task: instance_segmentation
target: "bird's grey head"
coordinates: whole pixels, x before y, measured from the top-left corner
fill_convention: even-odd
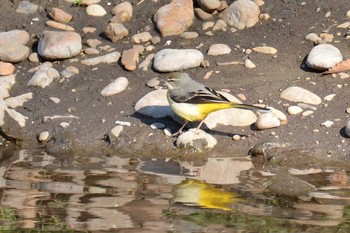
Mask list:
[[[166,81],[166,85],[169,90],[177,89],[177,88],[185,86],[191,78],[187,75],[189,74],[179,72],[175,72],[168,76]]]

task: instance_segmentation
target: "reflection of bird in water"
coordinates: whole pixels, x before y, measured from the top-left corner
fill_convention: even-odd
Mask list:
[[[232,211],[231,205],[239,200],[234,193],[230,192],[226,192],[212,186],[212,185],[196,180],[190,179],[186,179],[179,184],[174,186],[172,192],[173,196],[174,197],[170,200],[171,204],[177,203],[181,203],[185,205],[190,205],[199,206],[205,208],[226,210],[227,211]]]
[[[181,133],[187,122],[200,121],[197,129],[199,129],[203,123],[203,122],[209,113],[223,109],[236,108],[250,110],[254,110],[266,112],[270,112],[269,109],[259,107],[230,101],[225,97],[212,89],[207,87],[200,83],[193,80],[185,73],[173,73],[167,78],[166,83],[168,90],[167,97],[170,105],[174,112],[185,120],[184,124],[175,135]]]

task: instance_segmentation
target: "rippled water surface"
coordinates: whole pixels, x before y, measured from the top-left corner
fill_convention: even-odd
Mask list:
[[[54,231],[107,231],[118,230],[118,232],[350,232],[350,195],[348,171],[336,171],[329,168],[300,174],[294,170],[294,175],[315,188],[306,194],[295,197],[274,194],[267,190],[276,175],[255,169],[249,157],[235,158],[211,158],[193,161],[187,161],[123,158],[112,155],[103,157],[94,156],[51,155],[39,150],[32,151],[21,150],[16,152],[3,151],[1,159],[0,175],[1,193],[0,215],[1,221],[0,230],[17,231],[21,229],[33,229],[47,232]]]

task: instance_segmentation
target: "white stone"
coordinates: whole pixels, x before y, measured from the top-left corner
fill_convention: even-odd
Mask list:
[[[350,22],[347,22],[337,25],[337,28],[341,28],[345,29],[349,28],[350,24]]]
[[[304,112],[303,111],[302,116],[305,116],[303,117],[311,115],[313,114],[313,111],[312,110],[308,110]]]
[[[202,151],[206,149],[212,148],[217,144],[217,140],[212,136],[204,131],[199,129],[191,129],[186,132],[182,134],[177,138],[176,142],[176,146],[180,148],[191,148],[196,150],[197,151]]]
[[[147,42],[151,40],[152,39],[152,35],[148,32],[141,32],[143,33],[139,33],[132,36],[131,39],[133,42],[138,44],[141,43]]]
[[[350,19],[350,11],[349,9],[346,13],[346,17]]]
[[[332,101],[333,99],[336,95],[337,94],[330,94],[326,96],[325,95],[324,100],[328,101]]]
[[[323,40],[315,33],[310,33],[306,35],[305,38],[305,39],[314,43],[319,43]]]
[[[327,127],[325,128],[329,128],[335,123],[333,121],[329,120],[326,121],[322,123],[321,124],[321,125]]]
[[[123,126],[122,125],[118,125],[114,127],[111,131],[111,132],[115,137],[119,137],[121,132],[123,131]]]
[[[332,67],[343,60],[342,54],[341,54],[340,50],[335,47],[335,46],[328,44],[320,44],[316,46],[309,52],[306,62],[306,65],[310,68],[318,70],[326,70]]]
[[[31,92],[14,97],[10,97],[4,100],[7,106],[11,108],[15,108],[19,106],[23,106],[24,103],[33,98],[33,93]]]
[[[60,75],[57,70],[56,70],[53,68],[42,68],[35,72],[32,78],[28,81],[27,85],[30,86],[40,86],[38,87],[44,88],[48,86],[56,79],[60,77]]]
[[[291,86],[293,87],[289,87],[282,92],[281,94],[281,98],[294,102],[300,102],[310,104],[317,105],[321,104],[322,101],[320,97],[313,93],[303,88],[296,86]]]
[[[92,58],[86,59],[81,61],[82,64],[91,66],[96,65],[100,63],[105,63],[109,64],[114,63],[118,61],[121,55],[120,52],[113,52],[105,55]]]
[[[209,49],[207,54],[212,56],[216,56],[220,55],[229,54],[231,52],[231,48],[225,44],[212,44],[209,48]]]
[[[255,124],[256,128],[260,130],[274,128],[280,126],[280,122],[276,116],[274,114],[270,113],[266,113],[266,114],[259,115],[257,120]]]
[[[15,76],[13,75],[10,75],[6,76],[0,76],[0,99],[4,99],[10,96],[9,93],[10,90],[15,83]]]
[[[41,143],[48,141],[50,135],[48,131],[43,131],[45,132],[41,132],[38,137],[39,142],[43,142]]]
[[[274,55],[275,54],[278,52],[277,49],[274,48],[269,46],[260,46],[252,48],[253,51],[261,53]]]
[[[288,106],[287,112],[292,115],[296,115],[302,112],[303,110],[301,107],[297,106],[290,106],[289,108]]]
[[[153,123],[149,126],[153,129],[162,129],[166,126],[164,124],[157,122]]]
[[[198,67],[204,59],[204,57],[202,53],[198,50],[194,49],[164,49],[160,51],[154,56],[153,64],[153,68],[158,71],[161,72],[168,72],[175,71],[192,68]]]
[[[248,58],[246,58],[244,62],[245,67],[250,69],[255,68],[256,68],[256,65]]]
[[[96,4],[91,4],[93,5],[90,5],[86,8],[86,12],[88,15],[101,17],[102,16],[106,15],[107,13],[105,9],[100,5]]]
[[[125,90],[127,87],[129,83],[128,79],[124,77],[120,77],[118,78],[108,85],[101,91],[101,95],[107,97],[105,96],[110,96],[121,92]]]

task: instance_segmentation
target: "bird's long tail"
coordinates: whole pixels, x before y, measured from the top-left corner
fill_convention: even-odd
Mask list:
[[[234,108],[243,109],[257,111],[264,113],[268,113],[272,111],[271,110],[263,107],[260,107],[246,104],[242,104],[234,102],[231,102],[232,106],[231,104],[232,108]]]

